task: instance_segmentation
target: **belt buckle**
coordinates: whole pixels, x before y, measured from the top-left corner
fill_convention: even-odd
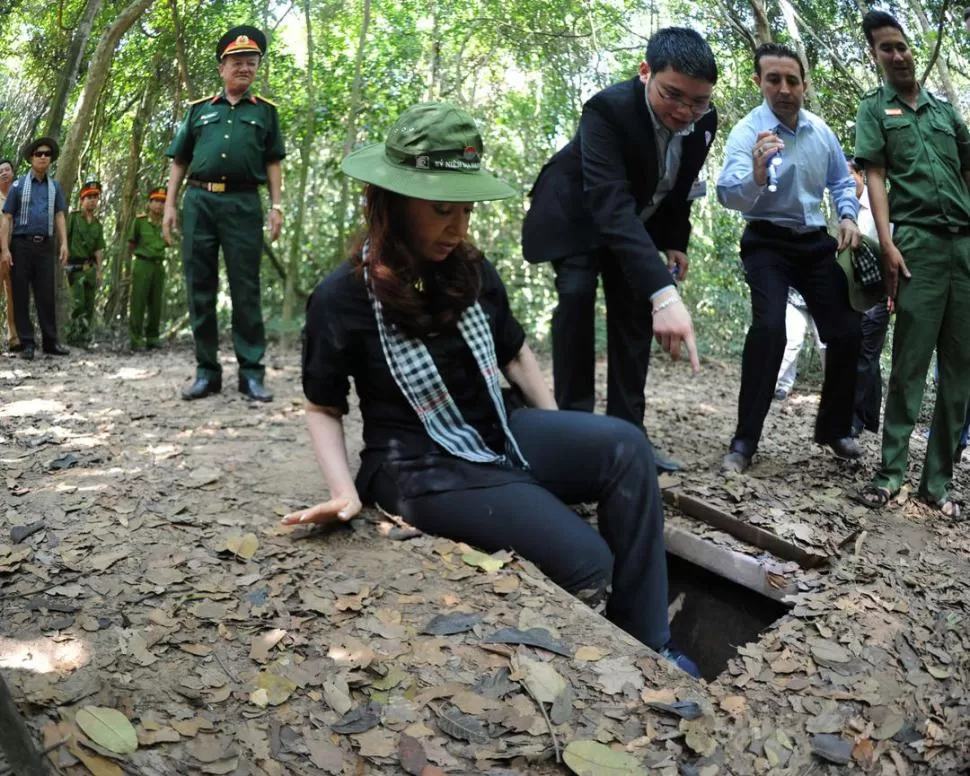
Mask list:
[[[44,242],[46,238],[40,235],[31,235],[31,240],[35,243],[39,243]]]
[[[949,225],[945,228],[952,234],[957,234],[961,231],[960,227],[956,226]]]
[[[217,193],[222,193],[226,191],[226,184],[219,182],[213,182],[209,184],[209,191]]]

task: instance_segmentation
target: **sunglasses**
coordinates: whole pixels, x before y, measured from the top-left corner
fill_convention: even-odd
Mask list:
[[[34,157],[51,157],[53,152],[49,151],[43,151],[39,150],[32,153]]]

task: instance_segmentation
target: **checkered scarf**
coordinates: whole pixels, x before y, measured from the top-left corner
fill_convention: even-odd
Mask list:
[[[510,431],[498,377],[499,371],[493,339],[486,315],[478,301],[464,310],[458,322],[458,329],[477,362],[504,432],[506,443],[505,455],[498,455],[488,447],[477,430],[466,422],[451,396],[425,344],[420,339],[404,336],[396,326],[385,322],[381,303],[372,293],[369,281],[368,265],[369,243],[365,242],[363,249],[363,263],[365,286],[374,311],[383,353],[394,380],[432,439],[450,454],[467,461],[528,469],[528,464]]]
[[[877,255],[871,246],[867,241],[862,240],[857,248],[853,250],[852,259],[858,279],[864,287],[883,283],[883,267],[881,257]]]
[[[17,225],[25,226],[28,224],[29,212],[32,188],[32,182],[33,176],[32,172],[28,172],[22,179],[24,182],[23,190],[21,196],[21,204],[20,219]],[[48,214],[47,236],[50,237],[54,235],[54,220],[56,191],[54,182],[50,175],[46,175],[46,180],[48,199]]]

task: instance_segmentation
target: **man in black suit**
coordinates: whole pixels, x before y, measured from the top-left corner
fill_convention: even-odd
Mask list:
[[[553,262],[559,299],[552,324],[555,394],[559,408],[593,412],[595,400],[594,314],[598,278],[602,274],[607,308],[608,356],[608,414],[642,426],[645,406],[644,392],[652,335],[677,361],[683,343],[695,372],[699,366],[690,314],[680,299],[675,280],[687,277],[691,201],[705,192],[698,177],[716,132],[717,116],[710,99],[718,72],[711,48],[697,32],[672,26],[652,35],[637,77],[600,91],[584,105],[577,135],[545,165],[531,193],[532,203],[523,227],[523,253],[528,262]],[[677,464],[657,454],[658,469],[676,471]]]

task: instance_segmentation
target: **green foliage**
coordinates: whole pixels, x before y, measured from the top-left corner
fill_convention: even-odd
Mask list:
[[[703,353],[737,354],[750,316],[747,291],[737,253],[741,220],[718,205],[713,192],[728,129],[761,99],[751,79],[755,33],[754,0],[672,0],[665,4],[617,0],[485,0],[471,5],[453,0],[395,0],[373,4],[363,51],[359,106],[353,105],[353,84],[365,0],[309,0],[315,49],[315,110],[308,109],[304,4],[272,0],[157,0],[121,41],[81,153],[81,174],[98,176],[106,186],[101,212],[110,237],[101,306],[113,314],[106,327],[123,332],[127,312],[115,303],[125,299],[123,214],[143,210],[147,189],[165,181],[169,162],[163,155],[191,96],[178,64],[173,2],[181,20],[189,78],[194,96],[213,94],[220,86],[214,44],[231,25],[251,21],[270,32],[270,49],[257,78],[257,91],[278,103],[289,155],[284,163],[286,224],[274,251],[282,268],[291,249],[303,137],[312,125],[315,132],[308,162],[307,209],[298,251],[295,310],[301,316],[304,295],[343,258],[341,240],[360,229],[359,188],[352,183],[346,209],[341,201],[342,179],[339,167],[353,114],[352,146],[380,140],[397,115],[415,101],[449,99],[469,108],[483,128],[487,166],[519,189],[522,197],[477,208],[472,235],[507,280],[511,304],[538,346],[544,346],[556,300],[551,267],[528,265],[521,259],[520,230],[530,188],[545,160],[574,133],[583,100],[600,88],[634,73],[650,34],[662,22],[691,25],[705,32],[718,56],[720,75],[716,95],[722,126],[706,170],[711,193],[695,205],[690,274],[682,289],[693,315]],[[0,5],[0,153],[11,155],[44,125],[69,46],[87,0],[8,0]],[[814,111],[822,114],[850,149],[857,97],[878,82],[859,27],[863,5],[847,0],[790,1],[811,71]],[[909,30],[919,62],[926,62],[932,50],[942,0],[888,3]],[[71,123],[98,38],[127,5],[129,0],[103,0],[69,95],[63,137]],[[942,53],[959,100],[965,96],[968,51],[959,13],[945,19]],[[271,332],[298,331],[301,320],[282,320],[285,287],[276,263],[266,260],[263,269],[264,308]],[[170,268],[166,312],[167,325],[185,329],[184,289],[176,261]],[[137,170],[126,169],[140,104],[151,89],[158,95],[148,116]],[[765,13],[774,39],[796,44],[777,0],[766,0]],[[138,202],[122,202],[123,185],[134,176]],[[941,85],[935,72],[929,85]]]

